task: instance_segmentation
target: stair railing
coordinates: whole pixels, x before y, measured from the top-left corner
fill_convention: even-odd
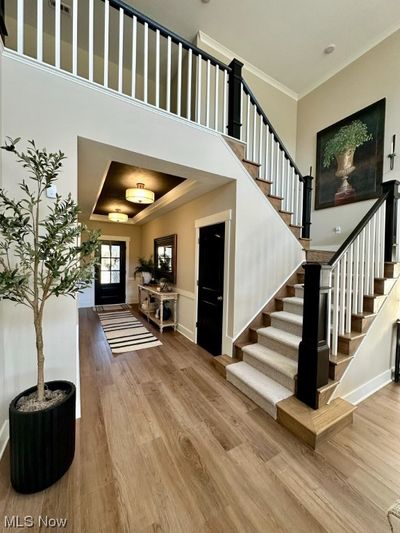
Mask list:
[[[329,356],[337,356],[340,352],[342,339],[351,333],[353,316],[364,312],[365,297],[375,295],[374,283],[376,278],[383,278],[385,261],[400,261],[400,243],[399,188],[400,182],[395,180],[382,184],[383,195],[378,199],[327,264],[311,262],[305,264],[303,324],[302,339],[299,348],[297,391],[297,397],[311,407],[317,408],[317,389],[329,383]]]
[[[312,177],[303,177],[242,75],[243,64],[234,59],[229,66],[153,20],[121,0],[71,0],[68,4],[58,0],[16,0],[16,34],[6,39],[6,46],[28,57],[145,103],[247,143],[247,158],[260,165],[259,178],[271,181],[271,194],[283,198],[283,210],[292,213],[292,224],[302,227],[302,237],[309,238],[310,226]],[[34,40],[29,38],[32,34],[32,21]],[[54,15],[48,10],[54,9]]]

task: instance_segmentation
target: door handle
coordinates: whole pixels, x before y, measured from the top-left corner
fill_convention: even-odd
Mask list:
[[[217,301],[223,301],[223,297],[222,296],[218,296],[217,299]]]

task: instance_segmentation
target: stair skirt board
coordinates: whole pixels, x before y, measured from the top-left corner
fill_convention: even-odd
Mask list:
[[[293,395],[292,391],[289,390],[243,361],[241,362],[229,365],[226,369],[226,374],[227,380],[253,401],[271,416],[275,419],[277,418],[277,412],[276,403]]]

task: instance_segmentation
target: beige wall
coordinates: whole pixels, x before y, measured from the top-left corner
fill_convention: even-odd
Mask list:
[[[263,79],[244,68],[243,71],[243,76],[275,129],[293,158],[296,154],[297,113],[297,100],[275,87]],[[216,49],[203,42],[198,37],[197,44],[199,47],[224,63],[229,64],[232,58],[226,56]]]
[[[400,163],[397,159],[395,171],[389,172],[387,155],[390,150],[390,139],[395,132],[400,142],[400,70],[399,66],[400,48],[400,30],[395,33],[299,101],[298,111],[297,160],[300,170],[307,173],[311,164],[315,170],[316,152],[316,133],[322,129],[380,99],[386,97],[386,115],[384,157],[384,181],[399,178]],[[314,245],[321,243],[333,245],[343,242],[374,201],[366,201],[312,212],[312,236]],[[334,233],[334,226],[341,226],[342,234],[338,235]]]

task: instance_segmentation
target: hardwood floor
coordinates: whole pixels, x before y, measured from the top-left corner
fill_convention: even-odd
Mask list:
[[[9,486],[7,452],[0,465],[0,516],[2,527],[4,515],[67,517],[67,532],[144,532],[198,533],[269,532],[383,532],[389,530],[385,515],[386,508],[400,495],[400,386],[389,385],[362,404],[355,414],[354,424],[327,442],[316,453],[301,443],[226,381],[210,364],[211,356],[176,332],[165,332],[162,337],[163,346],[112,357],[94,312],[85,309],[81,313],[81,371],[82,417],[78,424],[76,458],[69,472],[50,489],[32,496],[19,496]]]

